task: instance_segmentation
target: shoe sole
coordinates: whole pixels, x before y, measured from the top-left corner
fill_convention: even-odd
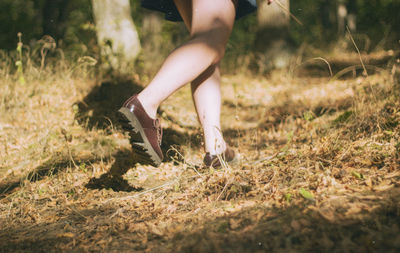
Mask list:
[[[124,130],[129,132],[130,138],[130,143],[134,152],[141,156],[146,155],[150,158],[150,162],[157,167],[161,164],[162,160],[161,159],[153,148],[144,132],[144,130],[136,116],[126,107],[123,107],[118,110],[119,120],[121,125]]]

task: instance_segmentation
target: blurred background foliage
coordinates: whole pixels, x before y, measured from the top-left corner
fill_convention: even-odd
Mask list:
[[[32,49],[46,35],[50,35],[57,43],[57,48],[62,49],[66,58],[75,59],[80,56],[89,56],[97,58],[99,51],[96,39],[95,28],[90,0],[0,0],[0,49],[4,52],[12,52],[16,48],[18,40],[17,33],[22,32],[22,40],[26,48]],[[295,48],[299,48],[303,45],[324,52],[338,46],[344,37],[338,30],[338,22],[337,17],[338,5],[342,0],[304,0],[290,2],[290,10],[304,25],[299,25],[291,19],[288,39]],[[353,36],[362,51],[369,52],[379,49],[397,49],[399,45],[400,33],[400,0],[353,0],[353,11],[356,15],[357,28]],[[186,30],[182,23],[178,24],[164,20],[161,14],[145,10],[140,7],[140,0],[131,0],[131,10],[133,19],[140,36],[143,51],[136,64],[143,70],[151,69],[155,65],[160,64],[165,55],[188,37]],[[237,67],[238,63],[250,65],[254,54],[254,43],[257,30],[257,15],[250,15],[237,21],[227,49],[226,58],[224,62],[228,69]]]
[[[379,46],[384,49],[392,48],[399,45],[398,41],[400,38],[400,0],[371,0],[367,1],[359,0],[353,0],[353,11],[356,15],[357,31],[353,35],[361,40],[369,40],[370,46],[366,51],[372,50]],[[337,18],[337,11],[338,3],[346,1],[340,0],[331,1],[327,0],[303,0],[301,1],[291,1],[291,12],[301,20],[304,24],[303,26],[295,25],[291,25],[290,32],[297,45],[305,42],[317,47],[333,46],[343,35],[338,33]]]

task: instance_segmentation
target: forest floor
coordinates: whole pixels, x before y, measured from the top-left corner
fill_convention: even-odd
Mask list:
[[[2,73],[0,92],[0,252],[225,252],[400,252],[400,83],[395,68],[386,68],[362,77],[355,71],[336,78],[275,72],[267,77],[246,75],[227,76],[223,78],[222,130],[227,140],[241,155],[238,163],[216,170],[201,167],[203,154],[201,132],[192,102],[189,88],[185,87],[167,100],[160,109],[164,135],[162,147],[166,156],[165,162],[158,168],[137,163],[137,158],[131,151],[128,140],[115,121],[115,111],[128,96],[142,87],[143,83],[137,76],[122,80],[89,81],[85,78],[73,77],[73,71],[55,75],[46,70],[18,83],[13,76]]]

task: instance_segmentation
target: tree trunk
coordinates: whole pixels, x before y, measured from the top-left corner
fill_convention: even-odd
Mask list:
[[[343,36],[345,34],[345,30],[347,13],[347,8],[343,0],[338,2],[337,12],[337,16],[338,30],[339,36]]]
[[[282,8],[283,7],[289,11],[289,0],[279,0],[280,3],[274,2],[268,6],[268,1],[260,0],[258,6],[259,6],[257,14],[258,24],[258,29],[255,43],[255,47],[259,54],[261,62],[258,63],[264,66],[261,66],[267,70],[275,68],[283,68],[288,66],[291,54],[291,50],[289,40],[289,27],[290,17],[287,11]]]
[[[332,16],[332,12],[331,10],[335,9],[336,5],[336,3],[331,0],[319,0],[318,2],[319,16],[322,26],[322,31],[325,38],[326,38],[330,37],[331,31],[334,26],[335,20],[336,22],[336,17]]]
[[[356,32],[356,21],[357,7],[357,3],[355,0],[351,0],[343,1],[345,0],[340,0],[338,3],[337,15],[338,17],[338,32],[340,36],[343,36],[346,32],[346,25],[352,33]]]
[[[355,0],[348,0],[347,5],[348,12],[347,21],[348,26],[351,32],[356,32],[357,24],[356,20],[357,14],[357,1]]]
[[[123,71],[126,66],[134,61],[139,53],[141,48],[138,34],[130,13],[130,4],[129,0],[92,0],[93,11],[96,27],[98,43],[101,49],[102,61],[105,67],[120,71]]]

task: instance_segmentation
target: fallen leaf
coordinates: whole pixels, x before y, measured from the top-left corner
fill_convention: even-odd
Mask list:
[[[300,188],[299,192],[302,197],[309,200],[314,200],[314,197],[312,193],[308,191],[303,188]]]
[[[352,175],[356,178],[360,179],[364,179],[364,178],[363,174],[359,173],[355,171],[352,171]]]
[[[75,237],[75,234],[70,232],[66,232],[68,233],[61,233],[57,234],[57,237],[64,237],[71,238]]]

